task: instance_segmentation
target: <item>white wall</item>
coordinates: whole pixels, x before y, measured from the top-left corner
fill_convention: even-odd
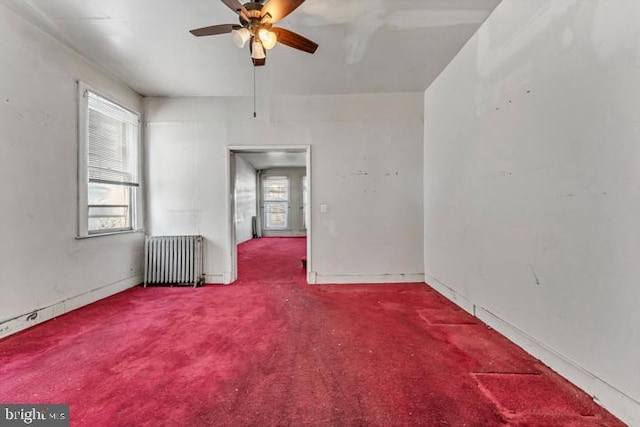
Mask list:
[[[503,0],[491,17],[425,93],[425,270],[427,281],[477,314],[550,364],[632,425],[640,425],[640,311],[637,307],[640,296],[640,261],[640,25],[640,3],[635,0],[598,1],[556,0]]]
[[[230,272],[225,204],[226,190],[225,156],[227,145],[312,145],[312,267],[318,282],[406,281],[423,280],[422,229],[422,94],[386,94],[300,97],[280,97],[264,100],[259,104],[257,120],[252,117],[252,100],[247,98],[151,98],[147,100],[147,136],[150,226],[153,233],[203,233],[207,241],[205,270],[208,282],[222,281]],[[320,204],[327,204],[327,213],[320,213]]]
[[[83,80],[133,108],[142,109],[141,100],[138,95],[98,70],[83,59],[4,7],[0,6],[0,123],[0,337],[141,282],[142,234],[133,234],[77,240],[77,99],[76,80]],[[38,318],[27,321],[25,315],[39,310]]]
[[[253,166],[241,157],[236,154],[235,159],[235,214],[236,240],[237,244],[250,240],[253,236],[252,217],[256,215],[257,197],[257,191],[256,187],[257,175],[256,171]]]

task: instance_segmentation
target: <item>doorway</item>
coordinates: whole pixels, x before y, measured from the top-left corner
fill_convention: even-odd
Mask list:
[[[227,151],[227,213],[229,268],[225,283],[232,283],[238,279],[237,245],[247,239],[265,236],[306,236],[306,283],[312,283],[312,245],[311,190],[311,153],[310,146],[229,146]],[[251,203],[256,203],[252,210]],[[251,182],[252,175],[255,182]]]

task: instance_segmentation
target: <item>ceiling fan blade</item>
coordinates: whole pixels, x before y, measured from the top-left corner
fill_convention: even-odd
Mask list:
[[[283,44],[293,48],[313,54],[318,49],[318,44],[296,33],[286,29],[278,27],[272,27],[271,31],[275,33],[277,37],[277,41]]]
[[[239,25],[231,24],[224,24],[220,25],[210,26],[192,30],[189,32],[195,36],[206,36],[222,34],[229,33],[233,30],[243,28]]]
[[[243,4],[241,3],[237,0],[221,0],[224,4],[232,10],[237,13],[241,13],[242,12],[246,17],[248,12],[247,11]]]
[[[274,23],[282,19],[288,15],[300,6],[305,0],[270,0],[262,7],[261,13],[264,17],[267,13],[271,16],[271,22]]]

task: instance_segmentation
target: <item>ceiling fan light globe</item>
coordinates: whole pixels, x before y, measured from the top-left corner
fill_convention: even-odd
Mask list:
[[[266,29],[260,29],[258,33],[258,37],[259,37],[265,49],[269,50],[271,49],[276,45],[277,41],[277,35],[273,32]]]
[[[260,41],[256,39],[253,43],[252,48],[252,53],[251,57],[254,59],[259,60],[264,59],[267,57],[266,56],[263,45]]]
[[[233,30],[231,33],[232,35],[232,39],[234,43],[237,47],[242,48],[246,45],[247,41],[250,39],[251,35],[248,29],[246,28],[242,28],[237,30]]]

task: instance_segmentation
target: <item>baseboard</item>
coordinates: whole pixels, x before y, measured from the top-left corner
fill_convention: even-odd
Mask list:
[[[389,283],[424,283],[425,277],[423,273],[405,274],[403,273],[393,274],[326,274],[316,272],[311,273],[315,279],[312,283],[317,284],[355,284],[372,283],[376,284]]]
[[[317,284],[317,273],[312,271],[308,271],[310,272],[307,272],[307,283],[310,284]]]
[[[582,390],[593,397],[594,401],[609,411],[621,420],[631,426],[640,425],[640,402],[588,371],[569,359],[535,339],[513,325],[482,307],[474,303],[432,276],[428,276],[431,281],[430,286],[464,310],[472,314],[519,346]]]
[[[595,401],[629,425],[640,425],[640,403],[616,388],[535,339],[482,307],[476,306],[476,317],[502,334],[571,382],[593,397]]]
[[[129,278],[107,285],[92,290],[42,308],[37,308],[27,313],[5,321],[0,324],[0,339],[16,333],[64,314],[107,297],[118,293],[135,286],[143,282],[143,275]]]
[[[230,284],[231,280],[230,277],[230,273],[226,273],[222,274],[206,274],[205,277],[205,284]]]
[[[261,237],[265,238],[276,237],[307,237],[307,233],[304,231],[280,231],[282,232],[275,231],[264,232],[264,230]]]
[[[476,308],[475,304],[445,284],[440,281],[436,278],[425,273],[428,285],[447,298],[453,302],[458,306],[472,315],[476,317],[475,308]]]

